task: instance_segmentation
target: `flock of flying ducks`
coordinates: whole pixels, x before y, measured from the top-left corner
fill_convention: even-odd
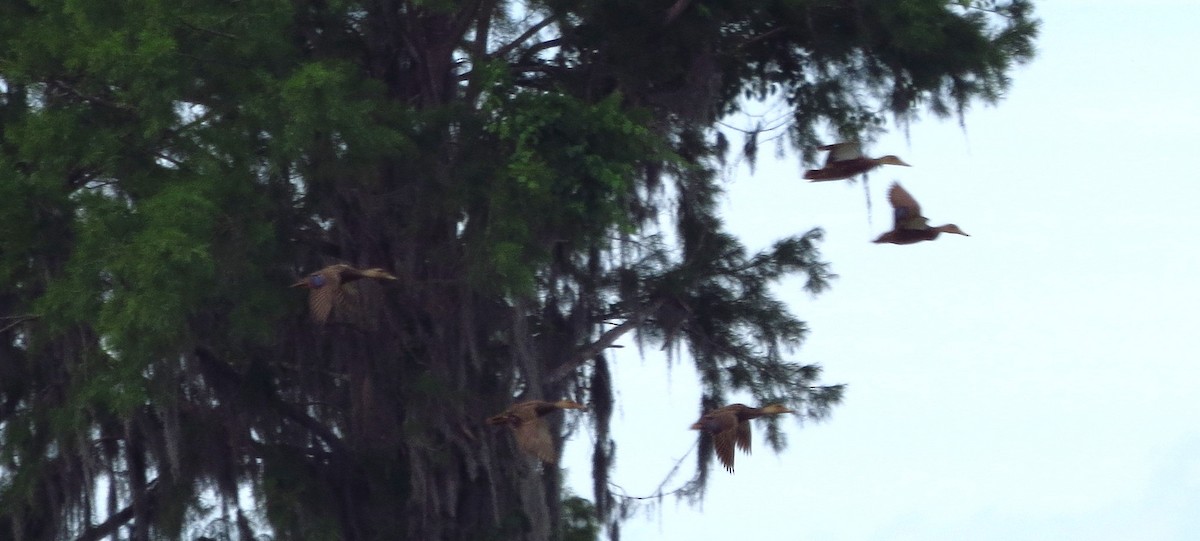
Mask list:
[[[942,233],[950,233],[969,236],[953,223],[939,226],[930,226],[927,218],[921,215],[920,206],[912,196],[894,181],[887,196],[893,209],[894,221],[893,229],[881,235],[872,242],[877,243],[909,244],[936,239]],[[803,177],[813,182],[849,179],[884,165],[910,166],[894,155],[871,158],[863,156],[860,143],[844,142],[818,147],[829,154],[822,169],[808,170]]]
[[[520,450],[549,464],[557,463],[557,455],[549,428],[543,417],[553,412],[568,409],[587,410],[586,406],[570,400],[549,401],[531,400],[514,404],[501,413],[487,419],[486,424],[509,427]],[[751,448],[750,421],[757,418],[795,412],[778,403],[755,408],[740,404],[731,404],[705,413],[690,428],[708,434],[712,439],[717,458],[731,474],[734,469],[734,453],[736,447],[749,455]],[[319,325],[326,324],[335,306],[342,304],[343,284],[366,278],[377,280],[398,280],[395,276],[380,268],[359,269],[346,264],[335,264],[314,272],[291,286],[309,289],[309,308],[312,319]],[[953,224],[930,226],[913,197],[895,181],[889,190],[888,199],[894,210],[894,228],[875,239],[875,243],[909,244],[935,239],[942,233],[968,235]],[[823,168],[806,171],[804,178],[813,182],[849,179],[883,165],[910,166],[894,155],[872,158],[863,156],[859,143],[837,143],[819,148],[829,153]]]
[[[705,413],[689,428],[707,433],[712,437],[715,451],[719,461],[731,474],[734,470],[734,447],[749,454],[751,450],[751,430],[749,421],[759,417],[795,412],[779,404],[772,404],[757,409],[741,404],[731,404]],[[488,424],[507,427],[511,429],[519,449],[549,464],[554,464],[557,460],[550,431],[543,417],[555,411],[569,409],[587,410],[584,405],[568,400],[561,400],[554,402],[532,400],[514,404],[503,412],[487,419]]]

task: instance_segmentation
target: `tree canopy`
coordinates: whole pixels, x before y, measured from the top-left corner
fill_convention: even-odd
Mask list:
[[[812,419],[823,419],[842,397],[842,386],[821,383],[820,368],[789,359],[808,329],[772,292],[781,279],[797,275],[814,295],[834,276],[819,254],[820,229],[800,233],[751,252],[724,228],[717,207],[720,163],[734,151],[753,157],[763,130],[779,129],[803,160],[830,138],[869,140],[891,122],[908,123],[924,112],[945,116],[1002,98],[1014,67],[1031,59],[1038,25],[1026,0],[651,0],[502,2],[498,0],[119,0],[12,0],[0,4],[0,303],[0,540],[201,538],[218,539],[579,539],[594,535],[598,524],[616,532],[622,517],[606,478],[618,450],[608,431],[614,402],[607,350],[623,337],[670,350],[697,367],[704,396],[697,413],[737,397],[785,403]],[[563,496],[559,469],[520,455],[507,433],[482,424],[518,397],[585,402],[594,434],[592,503]],[[398,281],[350,283],[328,323],[315,325],[292,281],[338,262],[386,268]],[[738,151],[719,124],[760,99],[785,103],[789,114],[779,126],[751,127]],[[704,444],[690,490],[700,496],[713,451]],[[563,416],[548,416],[560,448]],[[778,448],[782,435],[772,423],[767,436]]]

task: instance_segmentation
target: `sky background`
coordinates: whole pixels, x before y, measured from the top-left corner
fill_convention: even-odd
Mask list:
[[[883,167],[869,177],[873,216],[868,220],[862,184],[805,182],[795,156],[773,159],[773,148],[764,148],[754,174],[744,166],[731,171],[724,200],[727,224],[752,250],[819,225],[827,232],[821,251],[839,276],[829,292],[811,298],[796,280],[782,284],[778,292],[813,331],[792,361],[824,366],[823,383],[848,383],[845,401],[824,424],[783,421],[790,445],[778,456],[768,449],[756,425],[753,456],[738,454],[734,476],[715,466],[702,508],[667,498],[657,512],[624,523],[622,540],[789,539],[841,541],[1200,540],[1200,365],[1194,339],[1200,272],[1195,206],[1200,199],[1200,181],[1193,165],[1200,117],[1200,1],[1037,1],[1043,23],[1037,59],[1014,72],[1010,95],[995,107],[975,106],[964,121],[926,118],[869,146],[868,155],[897,154],[914,167]],[[649,495],[680,457],[694,451],[699,385],[687,358],[667,370],[663,356],[626,347],[613,355],[618,404],[612,425],[618,453],[612,480],[633,495]],[[869,241],[892,225],[885,191],[896,179],[917,199],[932,224],[955,222],[969,234],[909,246],[875,245]],[[563,463],[575,492],[590,497],[590,433],[583,431],[568,446]],[[692,454],[668,490],[688,479],[696,459]]]

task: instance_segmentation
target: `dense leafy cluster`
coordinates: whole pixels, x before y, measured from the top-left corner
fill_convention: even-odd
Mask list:
[[[753,100],[782,100],[790,109],[785,128],[799,154],[808,158],[819,134],[869,139],[890,115],[907,122],[924,110],[947,115],[1002,96],[1014,65],[1030,59],[1037,25],[1026,0],[667,0],[599,2],[466,0],[122,1],[16,0],[0,4],[0,329],[0,539],[199,538],[368,539],[583,539],[623,518],[606,478],[617,451],[607,432],[614,401],[605,350],[624,335],[681,352],[700,372],[704,409],[736,396],[785,402],[819,420],[840,400],[842,387],[819,384],[820,369],[788,360],[808,330],[771,292],[780,279],[799,274],[814,294],[833,276],[818,254],[819,230],[804,232],[752,253],[721,226],[715,172],[729,147],[717,124]],[[595,500],[561,499],[560,473],[519,457],[509,439],[481,423],[519,395],[532,398],[574,397],[593,406]],[[328,325],[306,319],[303,296],[285,286],[299,276],[333,262],[384,267],[400,278],[394,284],[356,283]],[[690,488],[699,495],[712,454],[705,450]]]

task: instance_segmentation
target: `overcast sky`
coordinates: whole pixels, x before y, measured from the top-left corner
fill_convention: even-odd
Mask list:
[[[794,157],[773,161],[767,148],[754,175],[743,167],[731,174],[725,199],[727,223],[753,250],[818,225],[827,231],[822,251],[839,277],[829,292],[812,299],[793,281],[778,290],[813,331],[794,361],[824,365],[826,383],[848,383],[845,401],[823,425],[784,422],[790,447],[776,456],[755,431],[753,456],[739,455],[734,476],[715,467],[704,506],[696,509],[668,498],[660,514],[623,525],[623,540],[788,539],[843,541],[1200,540],[1200,371],[1195,336],[1200,267],[1195,206],[1200,202],[1200,178],[1195,169],[1200,113],[1200,1],[1079,1],[1047,0],[1036,3],[1043,25],[1037,60],[1016,72],[1008,99],[967,113],[965,130],[955,122],[926,119],[869,147],[868,155],[897,154],[914,167],[884,167],[869,177],[874,216],[868,224],[862,183],[806,183]],[[619,451],[613,480],[634,495],[648,495],[679,458],[693,450],[698,386],[686,358],[668,372],[662,358],[625,348],[614,357],[619,407],[612,424]],[[905,185],[934,225],[953,221],[970,234],[909,246],[877,245],[868,242],[891,225],[885,190],[894,179]],[[590,434],[583,432],[569,445],[563,464],[576,491],[590,497]],[[695,457],[690,455],[673,488],[688,477]]]

